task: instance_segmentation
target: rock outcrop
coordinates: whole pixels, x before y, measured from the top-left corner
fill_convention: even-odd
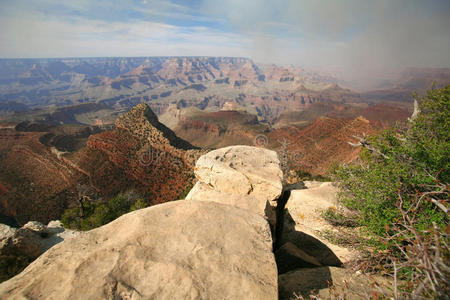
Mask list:
[[[0,284],[0,298],[59,299],[271,299],[278,298],[277,281],[277,271],[272,248],[271,232],[267,221],[259,215],[243,209],[209,201],[174,201],[129,213],[102,227],[79,235],[53,247],[41,256],[20,274],[6,282]]]
[[[332,243],[323,237],[323,232],[338,232],[339,229],[327,222],[323,217],[323,212],[330,208],[335,208],[338,206],[337,197],[338,189],[329,182],[306,182],[306,189],[296,190],[291,191],[291,195],[285,207],[284,228],[280,243],[290,242],[310,255],[314,256],[323,266],[339,266],[358,257],[359,253],[357,251]]]
[[[283,176],[278,158],[276,152],[261,148],[246,146],[232,146],[212,151],[200,157],[196,163],[195,172],[198,181],[187,196],[185,200],[210,201],[224,203],[251,211],[267,218],[271,224],[275,224],[276,210],[276,200],[280,196],[282,189],[282,180]]]
[[[117,119],[115,123],[116,127],[131,132],[136,137],[145,142],[162,147],[172,147],[172,150],[182,149],[186,150],[196,148],[187,142],[177,137],[174,132],[158,121],[158,118],[146,103],[140,103],[131,110]]]
[[[0,253],[13,253],[27,256],[34,259],[56,244],[63,241],[65,239],[73,237],[77,235],[77,231],[64,229],[59,221],[52,221],[46,226],[41,223],[34,221],[30,221],[22,227],[18,229],[10,227],[0,223],[1,232],[0,239]]]
[[[65,230],[59,221],[52,221],[46,226],[41,223],[34,221],[30,221],[22,227],[18,229],[10,227],[0,223],[0,281],[5,280],[15,275],[23,269],[27,264],[35,259],[50,248],[66,239],[76,236],[78,232],[71,230]]]
[[[183,193],[187,188],[193,184],[193,168],[196,160],[203,152],[178,137],[168,128],[158,121],[158,119],[147,104],[140,103],[116,120],[116,129],[91,136],[87,143],[87,147],[72,157],[74,162],[89,174],[89,182],[106,197],[110,197],[126,190],[133,189],[143,196],[149,204],[157,204],[178,199],[179,195]]]

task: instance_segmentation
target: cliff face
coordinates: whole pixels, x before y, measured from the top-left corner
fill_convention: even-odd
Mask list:
[[[143,194],[149,203],[154,204],[174,200],[183,192],[193,179],[193,161],[202,153],[187,142],[179,138],[169,129],[158,121],[157,117],[146,104],[140,104],[116,120],[116,129],[91,136],[87,143],[87,147],[77,155],[79,165],[89,173],[91,183],[106,195],[113,195],[126,189],[136,189],[139,193]]]

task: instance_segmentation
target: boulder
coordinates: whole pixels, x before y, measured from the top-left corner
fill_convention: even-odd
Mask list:
[[[306,189],[296,190],[292,190],[290,197],[287,202],[285,208],[283,232],[280,245],[286,242],[290,242],[294,244],[299,248],[318,259],[322,265],[329,266],[339,266],[358,257],[359,253],[355,250],[335,244],[324,238],[322,232],[332,232],[339,233],[340,229],[332,225],[325,220],[322,215],[326,209],[338,206],[337,197],[338,189],[329,182],[305,182]]]
[[[24,256],[29,257],[33,259],[37,257],[42,254],[45,250],[44,244],[42,240],[44,235],[39,232],[34,231],[24,227],[18,229],[11,239],[10,247],[9,252],[12,253],[14,252]]]
[[[43,224],[39,222],[35,221],[30,221],[24,225],[21,229],[34,232],[37,233],[44,233],[46,230],[46,226]]]
[[[66,230],[61,226],[60,221],[51,221],[47,227],[40,222],[30,221],[22,227],[18,229],[12,228],[4,224],[0,224],[0,282],[15,275],[31,262],[51,247],[66,239],[77,235],[78,231]]]
[[[282,191],[282,183],[283,175],[276,152],[262,148],[247,146],[232,146],[212,151],[200,157],[197,161],[195,169],[195,174],[198,179],[198,181],[187,196],[185,200],[213,201],[228,204],[248,210],[268,218],[272,225],[275,222],[276,202]]]
[[[271,232],[267,221],[259,215],[228,205],[213,202],[180,200],[150,207],[129,213],[102,227],[82,233],[51,248],[26,268],[23,272],[0,285],[0,298],[61,299],[253,299],[278,299],[277,270],[272,248]]]
[[[16,228],[8,226],[8,225],[0,223],[0,240],[3,240],[13,236],[16,231]]]
[[[5,247],[11,237],[15,235],[16,229],[7,225],[3,224],[0,223],[0,254],[2,248]]]

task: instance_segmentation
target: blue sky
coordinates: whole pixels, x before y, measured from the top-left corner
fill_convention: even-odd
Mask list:
[[[344,70],[369,69],[413,66],[450,67],[450,0],[275,0],[271,1],[257,0],[166,0],[12,0],[0,0],[0,57],[52,57],[196,55],[201,56],[246,56],[259,62],[290,63],[310,67],[327,67]]]

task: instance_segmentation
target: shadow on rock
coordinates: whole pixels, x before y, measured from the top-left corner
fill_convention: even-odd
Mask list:
[[[341,267],[342,263],[340,260],[329,247],[319,240],[310,235],[300,231],[295,231],[295,223],[290,215],[287,211],[284,216],[284,229],[281,238],[282,243],[290,242],[305,252],[309,255],[316,258],[320,262],[322,266],[332,266]]]
[[[276,259],[279,275],[287,272],[301,268],[313,268],[327,266],[343,266],[340,260],[329,247],[319,240],[312,236],[300,231],[296,231],[295,227],[295,223],[291,215],[285,208],[285,206],[290,196],[292,188],[288,185],[278,200],[277,207],[277,223],[274,247],[274,251]]]

